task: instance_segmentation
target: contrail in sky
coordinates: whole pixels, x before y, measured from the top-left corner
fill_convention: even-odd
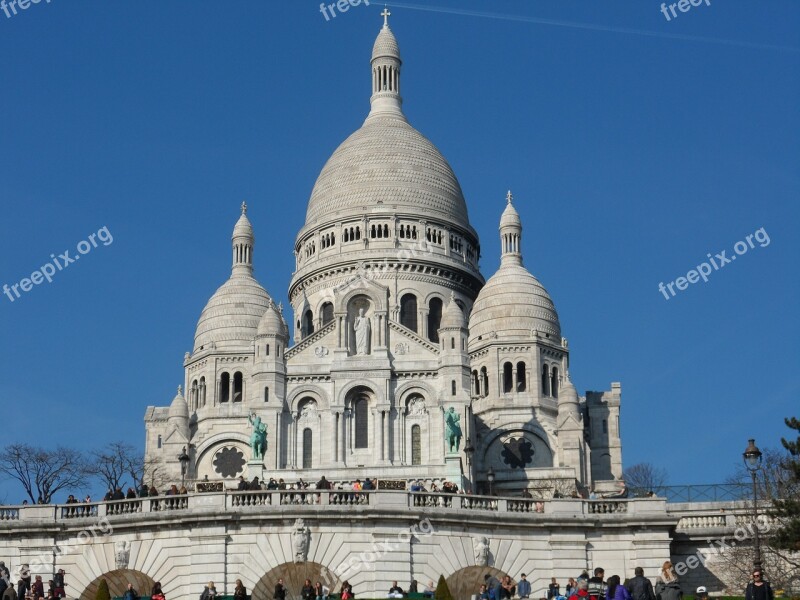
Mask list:
[[[616,27],[535,17],[442,7],[419,5],[392,1],[390,6],[415,10],[459,15],[510,21],[523,22],[569,28],[644,36],[719,44],[760,49],[765,49],[795,52],[800,52],[800,48],[794,47],[715,38],[653,31],[621,27]]]

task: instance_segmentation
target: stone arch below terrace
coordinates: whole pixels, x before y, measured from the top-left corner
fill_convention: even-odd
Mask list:
[[[508,574],[500,570],[492,567],[469,566],[461,569],[452,574],[445,579],[453,599],[466,599],[478,594],[480,587],[484,582],[484,578],[487,573],[501,581]],[[516,581],[512,576],[512,580],[516,586]]]
[[[293,563],[289,562],[274,567],[260,578],[253,588],[251,600],[272,600],[276,583],[280,577],[284,580],[288,598],[299,598],[305,579],[311,579],[312,586],[318,581],[330,589],[332,593],[339,591],[340,580],[334,573],[319,563],[313,562]]]
[[[97,591],[102,580],[105,579],[108,584],[111,598],[120,597],[126,592],[128,583],[133,584],[134,589],[138,592],[139,596],[149,596],[155,582],[151,577],[144,573],[133,569],[117,569],[106,573],[94,579],[83,591],[78,598],[81,600],[95,600]],[[69,577],[67,577],[67,582],[69,585]]]

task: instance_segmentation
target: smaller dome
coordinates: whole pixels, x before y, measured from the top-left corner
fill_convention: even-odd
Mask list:
[[[500,339],[530,339],[533,330],[560,342],[561,334],[557,312],[550,296],[538,280],[521,265],[508,263],[502,265],[481,290],[474,304],[469,323],[471,344],[481,338],[496,336]]]
[[[382,57],[390,57],[400,60],[400,55],[399,46],[395,37],[388,25],[384,25],[377,37],[374,44],[372,54],[372,60]]]
[[[232,235],[232,239],[239,237],[247,237],[254,238],[254,233],[253,228],[251,223],[246,215],[246,208],[245,208],[234,227]]]
[[[189,419],[189,411],[188,406],[183,395],[181,386],[178,386],[177,393],[172,402],[169,408],[168,414],[168,418],[172,419],[174,418]]]
[[[459,328],[466,327],[465,317],[460,307],[456,301],[453,293],[451,293],[450,300],[443,313],[440,325],[440,329],[451,328]]]
[[[579,404],[578,392],[572,383],[567,372],[559,392],[559,404]]]
[[[288,326],[280,313],[274,304],[271,299],[268,307],[258,324],[257,333],[258,336],[269,335],[286,335],[288,330]]]
[[[510,200],[501,216],[500,223],[500,228],[511,226],[515,226],[521,228],[521,218],[511,202]]]

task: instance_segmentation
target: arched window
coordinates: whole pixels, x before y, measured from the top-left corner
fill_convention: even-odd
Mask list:
[[[324,302],[321,308],[322,323],[322,327],[334,320],[334,311],[333,304],[329,302]]]
[[[451,337],[451,349],[455,349],[455,344],[454,337]]]
[[[409,293],[402,296],[400,300],[400,324],[417,333],[417,317],[418,313],[417,306],[417,297],[413,294]]]
[[[457,392],[457,385],[455,380],[452,380],[451,383],[451,395],[455,396]]]
[[[488,373],[486,367],[481,367],[481,396],[486,397],[488,394],[489,382]]]
[[[474,396],[480,396],[480,390],[479,383],[478,374],[477,370],[472,370],[472,387]]]
[[[228,372],[223,372],[220,377],[219,392],[219,403],[225,403],[229,401],[230,391],[230,376]]]
[[[265,346],[265,356],[269,356],[270,354],[270,346],[271,345],[267,344]]]
[[[443,302],[440,298],[434,297],[429,302],[428,327],[428,336],[429,340],[435,343],[439,342],[438,330],[441,322]]]
[[[303,323],[302,332],[305,337],[314,333],[313,312],[309,309],[304,312],[303,318]]]
[[[264,401],[265,403],[269,402],[269,387],[265,387],[264,390]]]
[[[411,455],[412,465],[421,465],[421,430],[420,425],[414,424],[411,429]]]
[[[602,422],[602,430],[603,434],[608,434],[608,424],[606,419],[603,419]]]
[[[311,428],[304,428],[302,436],[302,441],[303,445],[302,450],[302,467],[305,469],[309,469],[313,467],[312,463],[313,449],[313,434]]]
[[[190,396],[191,402],[191,407],[194,411],[198,407],[199,397],[199,389],[197,380],[193,380],[191,387],[191,392]]]
[[[369,437],[368,433],[369,429],[368,420],[368,402],[367,398],[359,397],[354,402],[353,408],[355,421],[354,426],[355,436],[354,445],[356,449],[365,448],[369,448]]]
[[[163,435],[159,434],[157,440],[157,448],[160,449],[162,448],[162,436]]]
[[[552,397],[557,398],[558,396],[558,389],[559,385],[558,374],[558,368],[554,366],[551,373],[551,393]]]
[[[206,402],[206,386],[205,377],[201,377],[199,385],[199,398],[200,406],[205,406]]]
[[[541,381],[542,389],[542,396],[550,396],[550,383],[549,368],[547,364],[543,364],[542,367]]]
[[[517,392],[522,392],[526,391],[526,377],[525,362],[518,362],[516,366],[517,376]]]
[[[503,389],[504,393],[508,393],[512,391],[513,383],[513,368],[511,362],[506,362],[503,366]]]
[[[242,402],[243,396],[243,377],[242,373],[237,371],[234,375],[234,383],[233,402]]]

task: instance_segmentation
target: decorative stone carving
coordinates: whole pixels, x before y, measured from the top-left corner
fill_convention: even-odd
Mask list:
[[[317,419],[317,405],[315,401],[309,401],[302,406],[299,413],[299,421],[313,421]]]
[[[484,536],[480,536],[473,539],[473,546],[476,566],[487,566],[489,557],[489,546],[488,539]]]
[[[420,397],[415,397],[410,400],[408,404],[407,411],[408,416],[416,417],[423,416],[427,413],[426,404],[424,398]]]
[[[130,551],[130,542],[124,541],[119,541],[115,543],[115,561],[116,569],[127,569],[129,565]]]
[[[234,447],[225,447],[216,453],[214,460],[212,462],[216,472],[224,478],[232,478],[241,473],[246,462],[244,455],[241,451]]]
[[[404,342],[400,342],[396,344],[395,349],[395,354],[400,355],[404,355],[408,353],[409,351],[409,347],[408,343]]]
[[[501,454],[504,463],[512,468],[524,468],[528,466],[533,462],[534,450],[531,442],[523,437],[518,438],[513,437],[504,442]]]
[[[302,563],[306,561],[307,557],[309,542],[309,530],[305,524],[304,519],[299,518],[294,522],[292,537],[292,544],[294,555],[294,563]]]
[[[319,346],[314,348],[314,352],[317,357],[321,358],[328,355],[329,351],[327,347],[321,346]]]

